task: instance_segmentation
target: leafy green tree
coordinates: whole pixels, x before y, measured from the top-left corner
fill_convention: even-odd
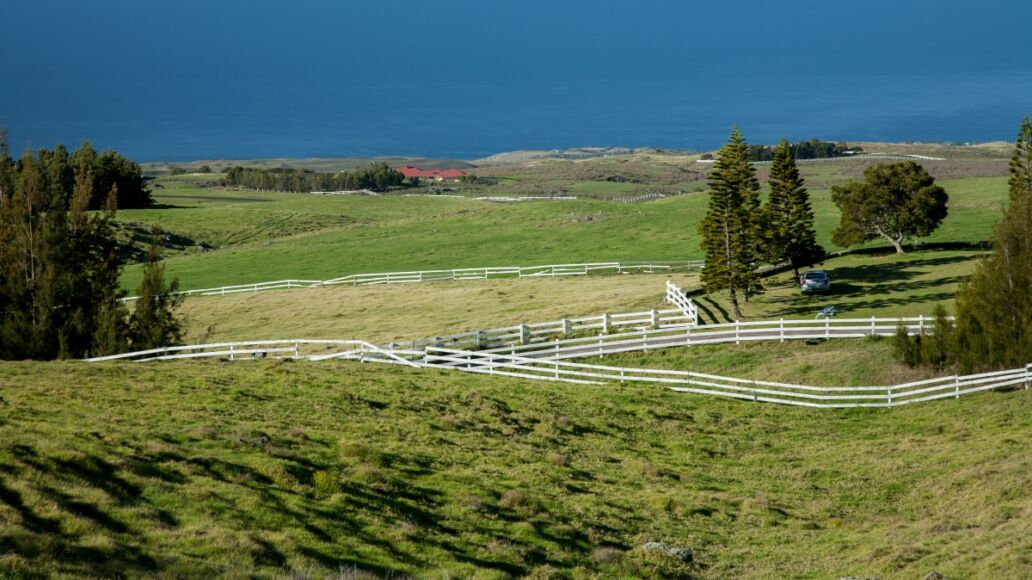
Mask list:
[[[965,371],[1015,367],[1032,362],[1032,121],[1026,116],[1022,121],[1010,165],[1010,198],[1005,214],[995,227],[992,252],[978,263],[970,280],[963,284],[956,298],[957,320],[955,354],[961,368]]]
[[[865,169],[863,183],[851,181],[832,188],[832,198],[841,211],[840,225],[833,233],[833,241],[840,246],[850,246],[881,238],[888,240],[899,254],[904,253],[902,244],[905,239],[930,235],[946,217],[948,196],[943,188],[934,184],[934,180],[922,166],[912,161],[872,166]]]
[[[808,194],[787,140],[782,139],[774,150],[769,182],[771,190],[768,202],[764,207],[762,219],[763,235],[763,253],[766,260],[773,264],[789,262],[794,270],[795,278],[799,279],[799,268],[819,260],[826,252],[816,241],[816,233],[814,227],[814,217]]]
[[[700,280],[708,293],[726,288],[735,320],[742,317],[738,297],[739,290],[747,295],[761,289],[757,273],[756,226],[759,203],[759,184],[749,160],[749,148],[737,126],[732,131],[728,141],[718,154],[709,181],[709,203],[707,212],[699,227],[706,260]]]

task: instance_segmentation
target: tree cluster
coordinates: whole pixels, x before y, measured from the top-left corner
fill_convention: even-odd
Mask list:
[[[165,345],[179,340],[179,323],[172,313],[179,300],[168,295],[176,287],[163,282],[163,271],[153,254],[147,265],[144,284],[133,313],[119,300],[125,296],[118,283],[122,265],[112,224],[121,194],[116,182],[109,187],[104,211],[90,212],[98,191],[97,172],[110,166],[78,151],[63,162],[60,147],[53,152],[27,153],[14,163],[0,134],[0,359],[50,359],[101,355]],[[67,166],[67,174],[53,170]]]
[[[706,259],[700,282],[707,291],[727,289],[735,320],[742,318],[738,296],[741,291],[747,301],[752,294],[762,291],[757,268],[761,259],[773,263],[789,262],[798,274],[798,268],[823,257],[825,251],[817,244],[809,198],[787,141],[782,140],[776,149],[770,179],[771,193],[768,203],[761,207],[759,194],[760,186],[750,161],[750,149],[740,131],[734,128],[728,142],[720,151],[709,179],[709,203],[707,212],[699,227]]]
[[[104,208],[112,191],[118,209],[141,208],[149,207],[152,201],[140,166],[112,150],[98,152],[89,141],[83,141],[79,148],[70,153],[63,145],[57,145],[53,150],[39,149],[33,157],[36,165],[33,170],[41,188],[54,197],[62,197],[66,207],[70,204],[76,171],[80,168],[88,168],[92,175],[92,184],[88,193],[88,210],[96,210]],[[25,171],[24,159],[12,160],[5,157],[11,171],[17,176]]]
[[[303,169],[288,169],[278,168],[266,169],[235,166],[227,170],[222,185],[267,191],[281,191],[305,193],[313,191],[337,191],[366,189],[381,192],[400,187],[406,182],[402,173],[381,162],[357,170],[334,173],[317,173]]]
[[[829,142],[812,139],[788,145],[792,158],[796,160],[831,158],[840,157],[863,151],[859,146],[849,147],[845,142]],[[776,157],[776,151],[779,146],[759,145],[754,145],[749,148],[750,161],[773,161]]]
[[[1004,214],[994,228],[992,252],[979,261],[971,278],[962,285],[956,297],[956,316],[954,321],[937,321],[931,338],[898,336],[896,340],[898,357],[907,364],[932,366],[938,368],[954,366],[961,372],[1016,368],[1032,362],[1032,121],[1026,116],[1022,121],[1010,164],[1009,201]],[[915,356],[914,352],[925,352],[928,341],[935,341],[934,356]]]

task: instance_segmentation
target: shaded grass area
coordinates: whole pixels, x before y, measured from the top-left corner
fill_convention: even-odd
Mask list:
[[[691,273],[674,273],[670,275],[641,274],[461,281],[350,287],[340,286],[206,297],[190,297],[183,302],[182,311],[187,320],[187,342],[260,339],[306,338],[358,338],[379,344],[491,328],[601,314],[673,308],[663,302],[666,280],[671,279],[684,288],[698,287],[698,275]]]
[[[205,363],[88,366],[81,363],[5,363],[0,370],[0,573],[21,576],[267,576],[359,573],[498,578],[530,574],[539,577],[920,577],[933,569],[952,577],[1020,578],[1032,563],[1032,520],[1029,391],[993,393],[901,409],[824,412],[710,399],[632,385],[589,387],[351,364]],[[696,562],[691,565],[640,550],[647,540],[692,547]]]
[[[764,280],[766,292],[741,305],[745,319],[810,318],[826,306],[836,306],[839,310],[838,318],[908,316],[929,315],[937,302],[951,308],[955,294],[961,283],[970,276],[981,253],[974,251],[915,251],[901,256],[894,254],[870,255],[854,255],[836,258],[814,266],[828,272],[832,280],[832,293],[825,295],[802,295],[792,273],[781,274]],[[715,293],[696,298],[702,323],[732,322],[730,304],[725,293]]]

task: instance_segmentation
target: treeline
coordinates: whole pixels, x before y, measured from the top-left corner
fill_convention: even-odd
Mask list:
[[[112,150],[98,152],[89,141],[83,141],[79,148],[70,153],[63,145],[57,145],[53,150],[41,149],[28,155],[34,162],[28,165],[24,157],[13,161],[7,152],[1,160],[16,179],[28,178],[37,183],[39,188],[46,191],[53,197],[62,197],[64,204],[68,206],[75,181],[78,175],[87,170],[91,175],[91,187],[89,192],[88,209],[95,210],[106,207],[109,195],[114,193],[113,201],[118,209],[145,208],[153,203],[140,166]],[[33,175],[24,177],[29,171]]]
[[[121,192],[117,182],[122,170],[136,166],[111,155],[94,156],[86,145],[66,159],[59,148],[37,154],[27,153],[16,162],[11,159],[6,142],[0,133],[0,359],[48,359],[93,356],[173,344],[180,339],[180,324],[172,312],[179,301],[169,295],[176,289],[176,283],[165,284],[163,267],[152,250],[133,311],[120,301],[125,295],[118,282],[122,265],[113,223]],[[112,183],[98,185],[98,172],[113,171],[105,175]],[[103,202],[104,211],[88,211]],[[96,201],[105,189],[107,201]],[[100,158],[115,161],[111,165]]]
[[[303,169],[289,169],[277,168],[267,169],[236,166],[229,169],[221,183],[226,186],[268,191],[281,191],[305,193],[315,191],[335,191],[368,189],[372,191],[383,192],[405,185],[405,179],[402,174],[385,163],[379,162],[357,170],[334,173],[318,173]]]
[[[792,158],[798,160],[831,158],[845,156],[863,150],[859,147],[850,147],[844,142],[829,142],[811,139],[789,145]],[[749,149],[750,161],[773,161],[776,147],[765,145],[750,145]]]
[[[927,366],[939,369],[953,368],[963,373],[998,369],[1017,368],[1032,362],[1032,121],[1027,115],[1021,123],[1014,151],[1010,162],[1009,201],[1003,216],[994,228],[992,252],[979,261],[971,278],[962,285],[956,297],[956,316],[951,320],[942,306],[937,307],[933,328],[930,334],[909,336],[903,328],[897,334],[895,345],[897,357],[910,366]]]

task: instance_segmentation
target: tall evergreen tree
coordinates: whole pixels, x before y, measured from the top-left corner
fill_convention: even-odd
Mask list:
[[[119,274],[122,263],[113,226],[118,188],[114,183],[109,190],[107,211],[89,211],[95,197],[95,164],[81,156],[70,166],[64,154],[41,151],[37,157],[27,152],[15,167],[8,160],[5,149],[0,143],[0,359],[47,359],[108,354],[126,349],[130,341],[129,313],[120,300],[124,295],[119,284]],[[177,324],[170,310],[152,314],[166,329]],[[158,307],[174,308],[175,302],[158,300]],[[160,336],[176,338],[178,333],[166,332]]]
[[[763,256],[771,263],[790,262],[796,278],[799,279],[799,268],[822,258],[826,252],[816,241],[816,233],[814,227],[814,217],[808,194],[787,140],[782,139],[774,149],[769,181],[771,192],[763,213]]]
[[[1022,121],[1010,166],[1010,200],[1005,214],[995,227],[992,253],[979,262],[971,279],[961,287],[956,300],[957,318],[954,357],[965,371],[1019,366],[1032,362],[1032,123],[1027,116]]]
[[[1032,119],[1029,115],[1025,115],[1019,128],[1019,133],[1009,166],[1011,175],[1009,181],[1011,199],[1019,195],[1032,196]]]
[[[732,131],[728,141],[718,154],[713,171],[709,178],[709,204],[706,215],[699,226],[705,258],[701,281],[707,292],[727,289],[733,315],[736,320],[742,317],[738,297],[739,290],[747,295],[762,288],[755,270],[757,258],[756,243],[756,216],[759,205],[759,184],[749,160],[749,148],[737,126]]]
[[[164,280],[165,269],[160,260],[156,248],[152,247],[149,252],[143,278],[137,292],[138,297],[130,322],[131,347],[135,350],[144,350],[178,343],[181,339],[181,322],[173,316],[173,312],[183,300],[183,296],[177,294],[178,280],[174,279],[167,285]]]

